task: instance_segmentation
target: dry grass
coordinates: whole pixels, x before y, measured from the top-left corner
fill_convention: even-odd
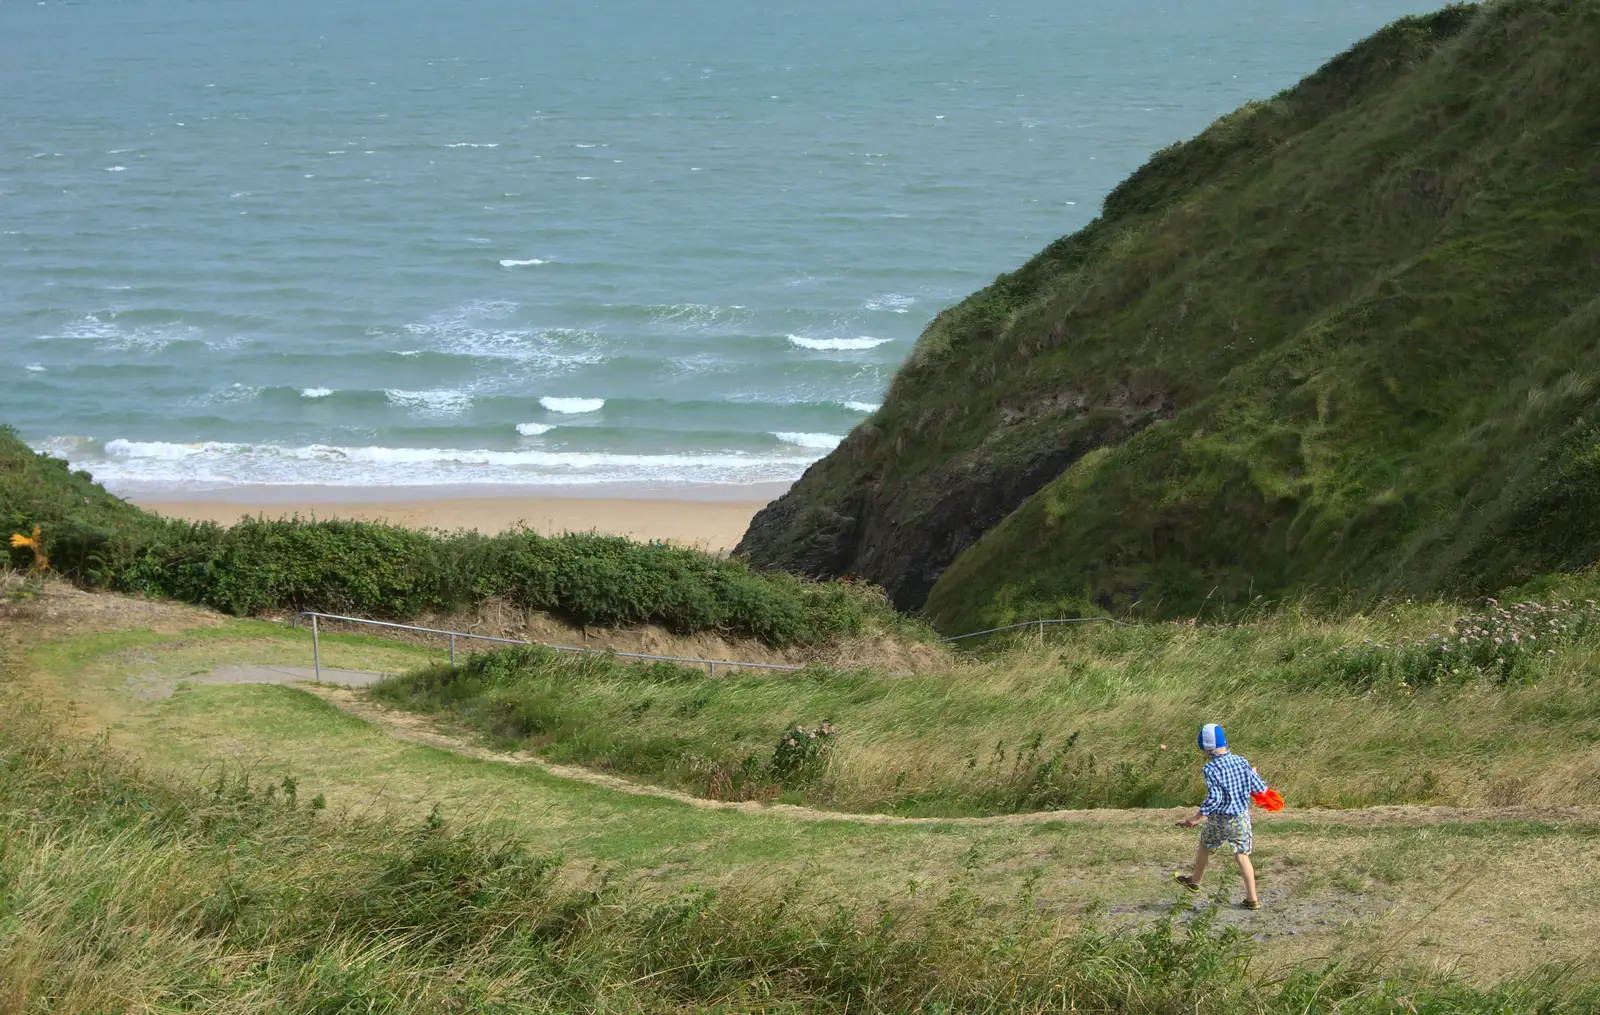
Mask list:
[[[614,627],[572,624],[545,611],[525,608],[500,598],[491,598],[463,612],[424,614],[413,622],[415,626],[542,643],[693,658],[793,665],[819,664],[842,667],[868,667],[899,673],[947,670],[956,661],[950,649],[936,641],[915,641],[888,630],[838,638],[814,645],[775,647],[752,638],[713,632],[681,634],[653,624]],[[394,630],[383,635],[393,640],[436,649],[448,643],[442,636]],[[373,634],[371,626],[322,620],[323,630],[360,634]],[[457,644],[457,653],[493,651],[495,643],[460,640]]]

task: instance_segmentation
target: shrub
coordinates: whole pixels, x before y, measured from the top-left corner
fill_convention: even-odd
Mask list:
[[[55,570],[84,585],[176,598],[240,615],[303,609],[403,620],[428,612],[455,612],[492,597],[582,623],[608,626],[653,623],[687,635],[707,630],[753,637],[778,646],[812,643],[882,627],[921,636],[920,630],[899,617],[880,591],[855,582],[816,583],[781,574],[756,574],[743,562],[680,547],[587,533],[546,538],[524,530],[486,536],[471,531],[447,534],[365,522],[248,519],[230,528],[162,519],[110,495],[85,473],[70,473],[64,462],[31,451],[9,430],[0,427],[0,520],[21,533],[38,526]],[[10,548],[12,566],[27,566],[30,550]]]
[[[773,779],[787,786],[795,786],[811,780],[824,770],[840,731],[828,720],[824,720],[819,726],[812,728],[792,723],[778,738],[768,769]]]

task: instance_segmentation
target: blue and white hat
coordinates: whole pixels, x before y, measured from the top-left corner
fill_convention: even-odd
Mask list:
[[[1201,749],[1210,751],[1226,747],[1227,743],[1223,728],[1219,725],[1212,723],[1201,727],[1198,738],[1198,742]]]

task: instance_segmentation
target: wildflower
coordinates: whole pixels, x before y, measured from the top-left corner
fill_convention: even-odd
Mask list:
[[[49,560],[43,550],[40,527],[36,525],[33,529],[31,537],[18,534],[14,534],[9,538],[10,546],[15,549],[28,548],[32,550],[35,560],[35,564],[38,570],[44,571],[49,569]]]
[[[1160,750],[1164,751],[1168,749],[1168,745],[1164,743],[1159,745]]]

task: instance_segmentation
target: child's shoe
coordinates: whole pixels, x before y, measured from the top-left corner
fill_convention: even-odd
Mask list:
[[[1189,876],[1179,872],[1174,872],[1172,875],[1173,880],[1188,891],[1192,893],[1197,893],[1201,890],[1200,885],[1194,882]]]
[[[1262,905],[1258,899],[1244,899],[1238,905],[1239,908],[1251,911],[1258,911],[1262,909]]]

